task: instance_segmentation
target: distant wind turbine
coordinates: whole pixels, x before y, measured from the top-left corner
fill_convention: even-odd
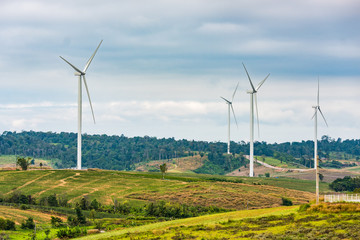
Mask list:
[[[237,126],[238,128],[238,126],[235,114],[232,103],[233,103],[233,100],[239,84],[239,82],[236,87],[232,96],[232,97],[231,101],[228,100],[223,97],[221,97],[226,103],[228,106],[228,141],[227,150],[227,154],[230,154],[230,107],[231,109]]]
[[[317,146],[317,112],[319,111],[322,117],[323,118],[326,125],[327,126],[328,126],[327,122],[320,108],[319,101],[319,78],[318,80],[318,84],[317,101],[317,105],[313,107],[315,111],[313,116],[312,119],[314,119],[314,134],[315,132],[314,141],[314,169],[317,169],[317,155],[318,157]]]
[[[61,60],[62,59],[72,67],[75,71],[75,76],[78,76],[78,126],[77,147],[77,170],[81,170],[82,167],[81,162],[82,153],[81,155],[82,145],[82,139],[81,141],[82,133],[82,79],[83,79],[90,105],[94,122],[95,125],[95,118],[93,109],[89,92],[85,76],[87,70],[94,57],[102,42],[102,39],[95,51],[89,59],[86,64],[83,71],[80,70],[60,55]]]
[[[258,115],[257,98],[257,93],[259,89],[263,84],[268,77],[269,77],[270,73],[265,77],[265,79],[260,82],[256,88],[254,86],[249,75],[244,63],[243,62],[243,66],[245,70],[249,80],[252,89],[246,92],[251,95],[250,96],[250,171],[249,176],[252,177],[254,176],[254,149],[253,145],[254,139],[254,96],[255,98],[256,113],[257,117],[258,133],[260,136],[259,129],[259,119]]]
[[[319,101],[319,77],[318,80],[318,84],[317,101],[317,105],[313,107],[315,111],[315,112],[312,118],[314,119],[314,134],[315,132],[314,141],[314,166],[316,177],[316,204],[320,203],[319,202],[319,175],[318,162],[317,143],[317,112],[319,111],[326,125],[327,126],[328,126],[327,122],[320,108]]]

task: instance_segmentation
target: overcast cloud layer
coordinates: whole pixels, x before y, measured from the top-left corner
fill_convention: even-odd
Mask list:
[[[83,131],[90,134],[169,137],[213,141],[225,141],[227,136],[227,106],[220,96],[230,98],[238,81],[239,87],[234,100],[234,108],[238,123],[238,129],[232,120],[232,141],[249,140],[249,96],[246,92],[250,86],[241,62],[244,62],[255,84],[259,83],[267,74],[272,73],[258,93],[258,103],[260,119],[260,141],[277,142],[313,139],[312,105],[316,104],[317,81],[320,77],[320,105],[330,127],[319,118],[319,136],[328,135],[334,138],[359,138],[360,128],[360,32],[358,25],[360,21],[360,2],[356,0],[304,0],[282,1],[278,0],[260,1],[230,0],[226,1],[206,0],[181,1],[177,0],[130,1],[13,1],[1,0],[0,5],[0,131],[17,130],[54,131],[77,132],[77,80],[71,68],[59,58],[60,54],[81,70],[100,41],[104,41],[86,74],[97,122],[95,126],[92,122],[91,113],[85,92],[83,92]]]

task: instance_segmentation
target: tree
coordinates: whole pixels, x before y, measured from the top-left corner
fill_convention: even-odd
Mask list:
[[[20,166],[22,170],[27,170],[27,169],[30,164],[30,158],[28,157],[29,158],[21,157],[17,157],[17,161],[16,164]]]
[[[44,163],[40,162],[40,168],[42,169],[43,164]]]
[[[162,179],[164,179],[164,177],[166,173],[166,172],[168,169],[166,163],[165,163],[161,165],[160,164],[160,168],[162,175]]]
[[[319,177],[320,181],[323,181],[324,177],[323,174],[319,173]]]
[[[26,221],[21,224],[21,228],[24,229],[33,229],[35,228],[35,224],[32,217],[29,217]]]
[[[85,224],[86,222],[86,218],[82,212],[80,208],[81,207],[77,207],[75,208],[77,221],[79,224]]]

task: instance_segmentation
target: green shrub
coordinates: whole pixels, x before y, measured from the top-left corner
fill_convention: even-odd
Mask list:
[[[268,171],[266,174],[265,172],[265,177],[270,177],[270,173]]]
[[[292,200],[288,199],[290,198],[282,197],[282,205],[285,206],[292,206],[293,204]]]
[[[309,208],[310,208],[311,205],[307,203],[305,204],[300,205],[298,212],[304,212]]]
[[[26,210],[30,208],[26,205],[24,204],[21,204],[20,207],[21,210]]]
[[[61,218],[57,217],[51,216],[51,225],[54,227],[59,227],[63,226],[63,222]]]
[[[21,229],[33,229],[35,228],[35,224],[32,217],[29,217],[26,221],[21,224]]]
[[[58,238],[63,239],[75,238],[76,237],[87,235],[87,231],[86,228],[80,229],[82,228],[76,227],[72,228],[66,227],[68,228],[59,229],[56,235],[57,235]]]
[[[0,218],[0,230],[15,230],[15,222],[11,221],[12,220]],[[1,237],[0,239],[2,239]]]

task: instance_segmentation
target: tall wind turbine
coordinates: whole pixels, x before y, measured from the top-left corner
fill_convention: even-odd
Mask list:
[[[253,144],[254,140],[254,96],[255,98],[255,104],[257,117],[258,133],[259,135],[259,119],[258,115],[257,98],[257,93],[259,89],[263,84],[268,77],[269,77],[270,73],[266,76],[264,80],[263,80],[258,84],[256,88],[254,86],[249,75],[249,74],[243,62],[243,66],[245,70],[249,80],[252,89],[247,91],[248,94],[250,94],[250,160],[250,171],[249,176],[252,177],[254,176],[254,148]]]
[[[319,202],[319,177],[318,162],[317,143],[317,112],[319,111],[326,125],[327,126],[328,126],[327,122],[321,110],[319,103],[319,79],[318,77],[318,82],[317,101],[317,105],[313,107],[315,111],[315,112],[312,118],[314,119],[314,134],[315,132],[314,141],[314,167],[316,174],[316,204],[320,203]]]
[[[231,101],[228,100],[223,97],[221,97],[226,103],[228,106],[228,141],[227,150],[227,154],[230,154],[230,108],[231,108],[237,127],[238,127],[237,121],[235,115],[235,114],[232,103],[236,92],[239,84],[239,82],[236,87],[232,96],[232,97]]]
[[[94,57],[102,42],[102,39],[95,51],[89,59],[86,64],[83,71],[80,70],[68,61],[62,57],[60,56],[61,60],[62,59],[72,67],[75,71],[75,76],[78,76],[78,126],[77,147],[77,169],[81,171],[82,164],[81,166],[82,148],[82,96],[82,79],[84,82],[92,113],[93,119],[95,125],[95,118],[93,109],[89,92],[85,76],[87,70]]]
[[[320,108],[319,101],[319,80],[318,78],[318,83],[317,100],[317,105],[313,107],[315,111],[313,117],[312,117],[314,120],[314,134],[315,132],[314,141],[314,169],[317,169],[317,155],[318,157],[317,148],[317,114],[318,110],[323,118],[326,125],[327,126],[328,126],[327,122]]]

